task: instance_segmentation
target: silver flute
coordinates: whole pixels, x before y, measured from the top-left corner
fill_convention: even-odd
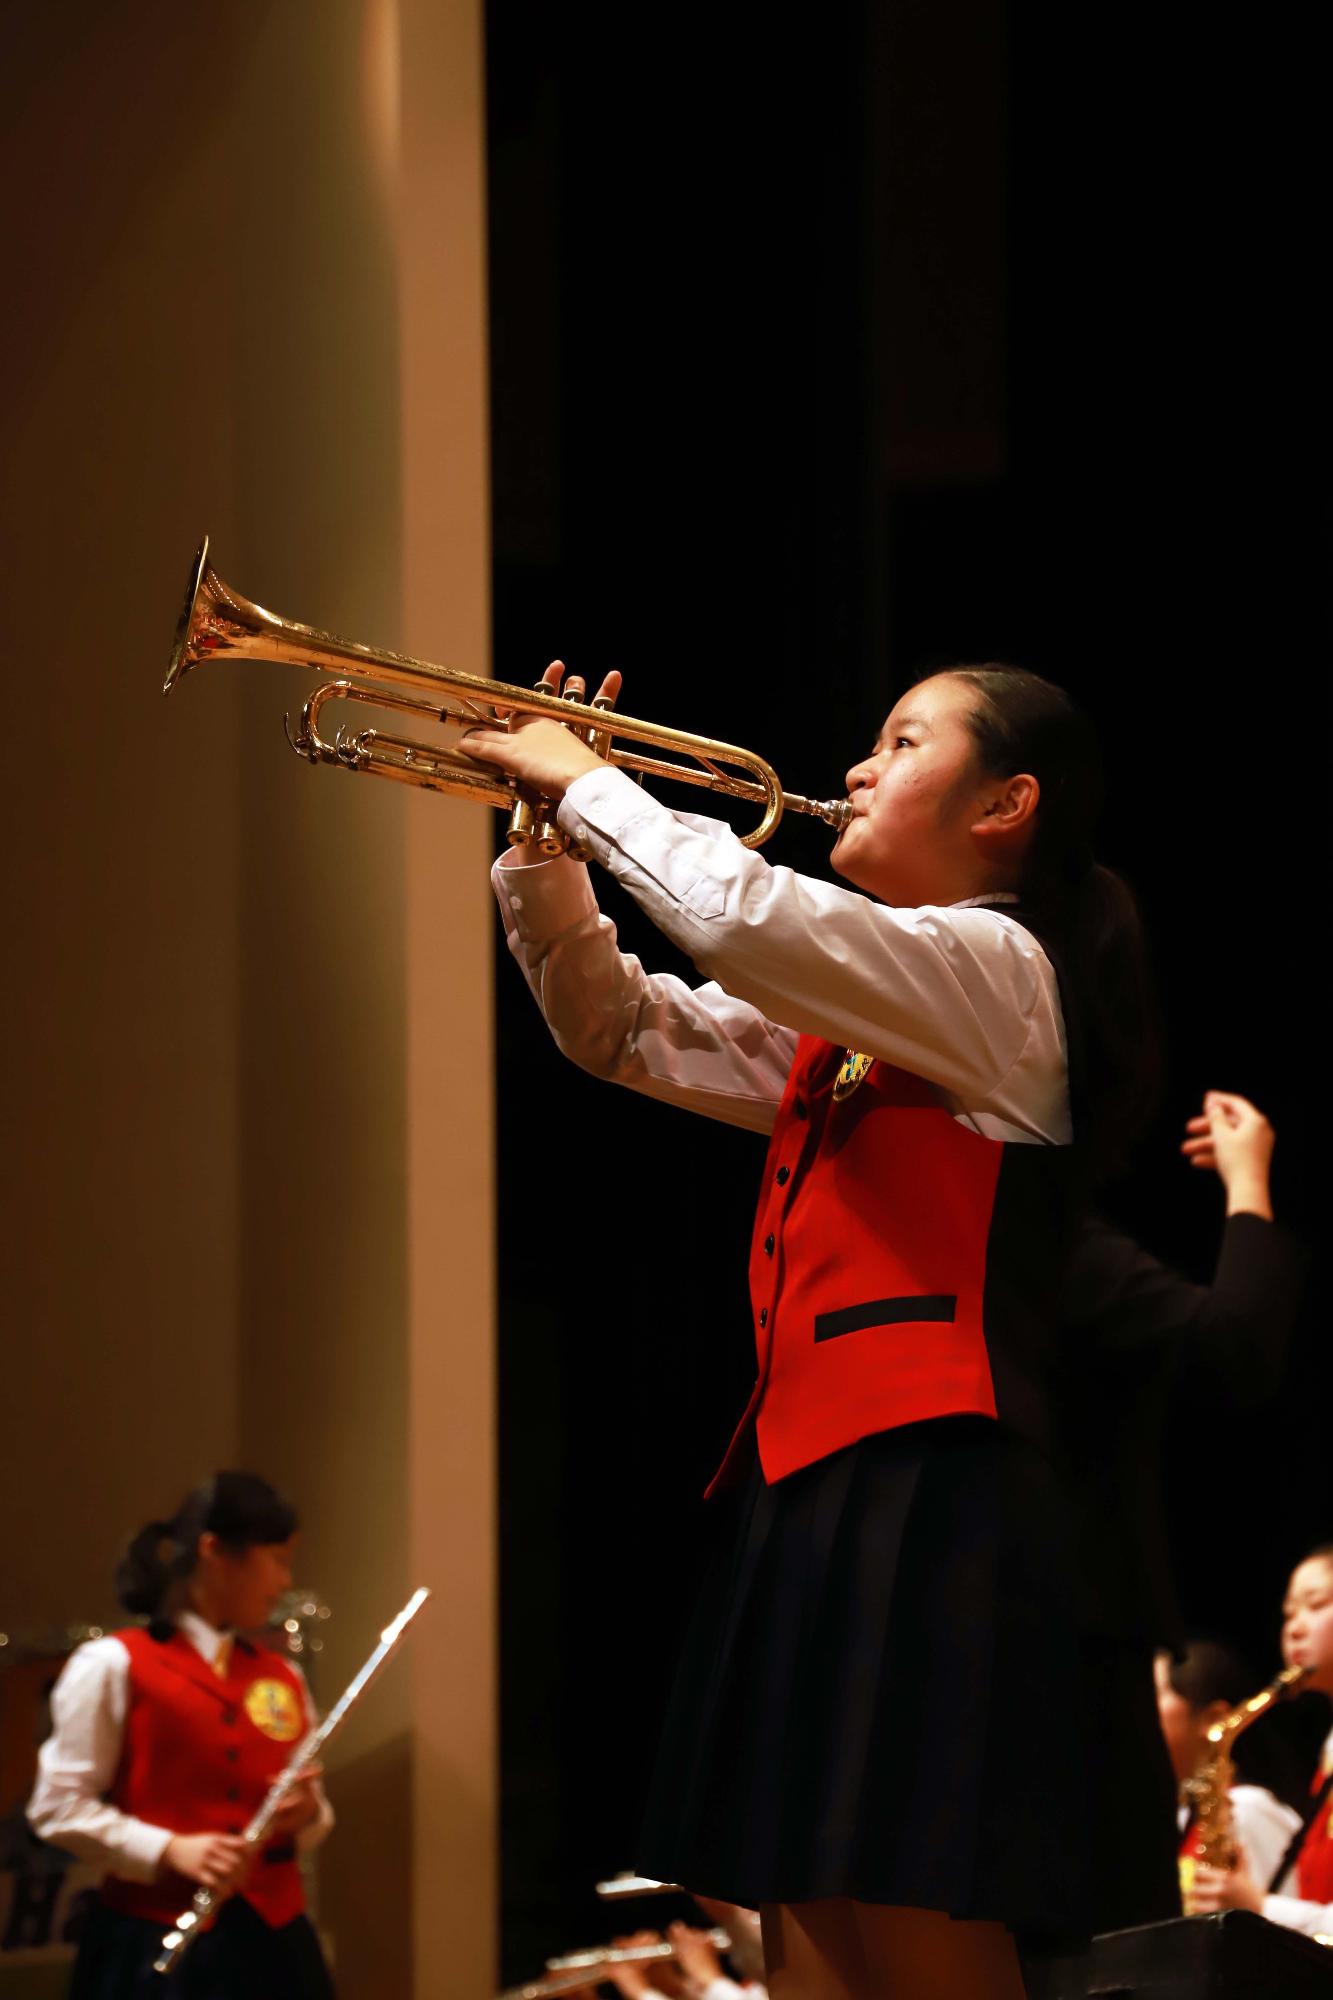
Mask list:
[[[603,1946],[567,1954],[546,1960],[546,1973],[538,1979],[510,1989],[498,1996],[498,2000],[549,2000],[601,1982],[607,1970],[620,1966],[642,1966],[673,1960],[677,1957],[676,1947],[665,1939],[653,1943],[624,1947]],[[705,1935],[716,1951],[727,1951],[731,1945],[730,1935],[722,1928],[714,1928]]]
[[[277,1813],[301,1775],[312,1765],[401,1641],[409,1625],[431,1594],[427,1588],[418,1589],[398,1616],[383,1631],[376,1647],[324,1720],[306,1733],[241,1835],[253,1854],[262,1848]],[[176,1918],[174,1927],[164,1935],[153,1969],[157,1974],[169,1974],[229,1894],[202,1886],[194,1894],[190,1907]]]

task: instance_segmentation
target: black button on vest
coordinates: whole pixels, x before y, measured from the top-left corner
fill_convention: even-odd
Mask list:
[[[764,1254],[770,1257],[773,1255],[775,1244],[775,1236],[771,1233],[767,1235],[764,1244]]]
[[[777,1170],[775,1177],[778,1185],[784,1186],[790,1177],[790,1170],[785,1164]]]
[[[768,1320],[768,1309],[765,1305],[760,1311],[758,1318],[758,1324],[761,1329],[765,1328]]]

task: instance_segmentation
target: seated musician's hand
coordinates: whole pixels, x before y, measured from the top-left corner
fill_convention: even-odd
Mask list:
[[[269,1839],[276,1840],[293,1837],[320,1817],[320,1804],[317,1789],[323,1766],[313,1765],[304,1770],[295,1780],[271,1821]]]
[[[1187,1915],[1208,1914],[1231,1909],[1242,1909],[1261,1915],[1264,1896],[1263,1888],[1255,1879],[1244,1856],[1233,1869],[1225,1870],[1212,1867],[1200,1861],[1195,1864],[1193,1886],[1188,1902]]]
[[[701,1992],[714,1982],[724,1976],[721,1961],[708,1932],[690,1927],[681,1920],[669,1924],[667,1934],[690,1992]]]
[[[1209,1091],[1205,1096],[1201,1114],[1188,1121],[1187,1136],[1180,1149],[1192,1166],[1216,1171],[1227,1189],[1229,1214],[1243,1210],[1271,1217],[1270,1170],[1276,1135],[1268,1119],[1247,1099],[1235,1093]]]
[[[464,730],[459,740],[461,750],[479,762],[495,765],[512,775],[525,789],[557,803],[577,777],[598,768],[604,760],[565,726],[546,716],[515,714],[509,718],[508,728],[477,726]],[[565,667],[557,660],[546,670],[541,685],[546,692],[560,693]],[[621,684],[621,675],[616,671],[605,676],[598,695],[614,702]],[[581,677],[572,676],[564,691],[575,699],[584,700],[585,685]]]
[[[657,1996],[675,1996],[681,1991],[679,1978],[667,1961],[659,1960],[637,1965],[607,1965],[603,1976],[627,2000],[657,2000]],[[663,1941],[659,1933],[647,1929],[614,1939],[616,1949],[632,1949],[659,1944]]]
[[[245,1875],[253,1858],[252,1850],[240,1835],[222,1833],[205,1833],[193,1835],[174,1835],[168,1843],[162,1857],[163,1866],[215,1892],[235,1887]]]

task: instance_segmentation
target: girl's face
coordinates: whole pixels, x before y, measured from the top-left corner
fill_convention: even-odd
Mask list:
[[[968,721],[979,697],[963,680],[944,673],[911,688],[892,710],[870,755],[849,769],[846,782],[855,813],[832,850],[834,871],[888,905],[900,907],[951,903],[1002,885],[995,878],[995,865],[1016,858],[1012,847],[1000,853],[1003,825],[987,826],[1013,784],[1035,786],[1034,781],[993,779],[983,774]],[[1034,795],[1025,817],[1036,807]]]
[[[1313,1671],[1307,1686],[1333,1696],[1333,1559],[1315,1555],[1300,1564],[1291,1577],[1283,1609],[1282,1651],[1285,1664],[1309,1666]]]
[[[292,1587],[292,1566],[297,1536],[278,1544],[254,1544],[238,1552],[229,1551],[214,1535],[206,1534],[200,1538],[199,1559],[192,1581],[192,1594],[202,1614],[214,1624],[243,1632],[264,1628],[281,1596]]]

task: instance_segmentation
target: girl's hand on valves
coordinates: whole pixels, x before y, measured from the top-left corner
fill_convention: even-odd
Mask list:
[[[576,778],[599,767],[604,760],[566,726],[550,717],[517,713],[510,715],[507,727],[475,726],[463,732],[459,744],[468,756],[508,771],[526,790],[557,803]],[[547,669],[540,684],[543,690],[558,695],[564,674],[563,663],[556,661]],[[614,670],[605,677],[597,694],[612,703],[619,692],[622,676]],[[580,677],[571,677],[565,692],[582,701],[585,684]]]

